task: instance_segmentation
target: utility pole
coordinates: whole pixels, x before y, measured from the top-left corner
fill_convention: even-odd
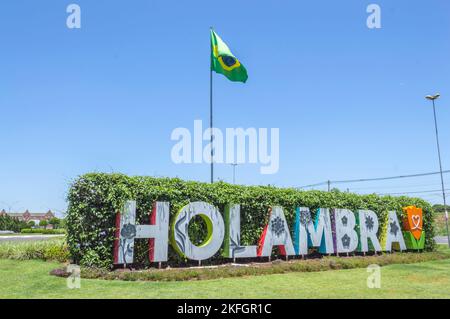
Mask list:
[[[438,93],[434,95],[427,95],[426,98],[427,99],[432,101],[434,120],[435,127],[435,131],[437,146],[438,155],[440,171],[441,183],[443,200],[445,213],[446,223],[447,232],[448,244],[450,248],[450,237],[448,223],[448,215],[446,201],[446,197],[444,183],[441,158],[440,149],[438,130],[436,114],[435,105],[435,100],[439,98],[440,94]]]
[[[231,163],[233,164],[229,164],[233,166],[233,183],[234,185],[236,181],[235,178],[236,167],[238,164],[236,163]]]

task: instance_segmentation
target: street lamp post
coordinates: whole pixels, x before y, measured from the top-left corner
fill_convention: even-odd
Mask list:
[[[448,215],[446,203],[446,199],[444,183],[443,175],[442,170],[442,165],[440,151],[439,139],[437,122],[436,115],[435,104],[435,100],[439,98],[441,94],[436,94],[434,95],[428,95],[427,94],[426,99],[432,101],[433,111],[434,116],[435,130],[437,146],[439,162],[440,170],[441,181],[442,191],[444,206],[447,232],[448,244],[450,248],[450,237],[448,223]]]
[[[235,184],[235,174],[236,166],[239,164],[235,163],[230,164],[233,166],[233,184]]]

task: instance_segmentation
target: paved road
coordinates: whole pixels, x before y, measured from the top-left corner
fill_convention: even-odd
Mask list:
[[[28,241],[45,240],[53,238],[62,237],[65,235],[14,235],[8,236],[10,235],[6,236],[0,236],[0,243],[10,241]]]
[[[436,236],[435,239],[436,243],[439,244],[448,244],[448,241],[447,236]]]

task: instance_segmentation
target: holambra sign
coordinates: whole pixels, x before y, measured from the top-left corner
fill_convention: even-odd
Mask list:
[[[114,264],[133,264],[135,239],[147,239],[149,244],[149,261],[154,262],[164,262],[168,260],[168,251],[169,241],[175,251],[187,259],[201,261],[213,257],[223,245],[223,255],[228,258],[245,258],[270,257],[274,246],[278,248],[280,254],[285,256],[308,255],[308,248],[315,247],[323,254],[397,250],[402,251],[408,249],[424,249],[425,234],[422,230],[423,223],[422,209],[411,206],[404,208],[405,217],[401,224],[395,211],[388,211],[382,230],[377,216],[372,210],[359,210],[355,213],[347,209],[338,209],[318,208],[314,220],[309,208],[303,207],[296,208],[292,236],[282,207],[276,206],[269,209],[269,220],[262,233],[257,245],[245,246],[240,243],[240,205],[226,205],[223,218],[217,207],[205,202],[193,202],[181,208],[169,224],[169,202],[154,202],[149,225],[136,225],[136,201],[127,201],[123,211],[116,214],[116,238],[114,248]],[[196,216],[200,216],[207,224],[207,236],[201,245],[193,245],[188,234],[189,222]]]

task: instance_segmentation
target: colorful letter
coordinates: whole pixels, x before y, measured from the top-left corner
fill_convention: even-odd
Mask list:
[[[241,246],[240,241],[240,205],[226,205],[225,210],[225,233],[224,252],[224,256],[230,258],[250,258],[257,257],[257,246]]]
[[[391,251],[394,243],[397,249],[402,250],[406,250],[406,247],[401,228],[401,226],[398,220],[397,215],[395,211],[389,211],[387,216],[385,228],[385,232],[382,238],[381,242],[383,247],[385,251]]]
[[[175,250],[181,255],[186,258],[194,260],[204,260],[213,256],[221,247],[224,236],[224,221],[218,209],[212,205],[204,202],[193,202],[183,207],[176,216],[171,227],[171,243]],[[188,232],[188,228],[190,220],[197,215],[203,218],[207,226],[207,235],[205,241],[199,246],[194,245],[189,238]]]
[[[330,217],[329,210],[321,208],[317,210],[316,218],[314,224],[313,222],[309,208],[301,207],[296,209],[296,217],[294,237],[295,252],[299,255],[308,255],[308,247],[319,247],[319,252],[330,254],[334,252],[333,245],[333,240]]]
[[[260,256],[271,256],[273,246],[278,246],[281,255],[295,255],[295,252],[290,233],[283,211],[282,207],[274,207],[269,210],[270,216],[269,221],[265,228],[259,241],[259,245],[257,255]]]
[[[368,239],[372,240],[371,241],[371,250],[378,251],[382,251],[381,246],[379,241],[377,237],[377,234],[379,226],[378,218],[374,211],[366,210],[359,210],[358,213],[359,218],[358,219],[360,235],[360,252],[369,252],[369,243]]]
[[[425,233],[423,230],[423,213],[422,209],[414,206],[409,206],[404,208],[403,207],[404,213],[403,222],[403,226],[404,230],[403,234],[405,238],[406,247],[409,249],[419,250],[420,249],[424,249],[425,241]]]
[[[356,221],[355,217],[352,211],[345,209],[335,209],[336,241],[336,245],[337,253],[346,253],[353,252],[358,246],[358,238],[356,230],[355,232]]]
[[[136,201],[127,201],[124,206],[123,213],[116,213],[116,239],[114,247],[114,264],[125,264],[133,262],[134,252],[134,239],[149,238],[149,260],[152,262],[158,262],[167,261],[168,253],[168,236],[169,214],[169,202],[155,202],[153,205],[153,210],[150,216],[150,225],[135,225],[136,213]]]

